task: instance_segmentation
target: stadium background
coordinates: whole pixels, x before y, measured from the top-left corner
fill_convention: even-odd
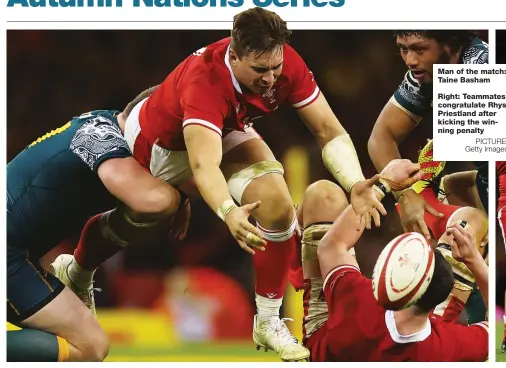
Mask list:
[[[506,361],[506,355],[500,353],[501,342],[503,338],[504,326],[503,320],[506,286],[506,260],[505,243],[502,238],[499,223],[496,221],[496,302],[497,306],[496,311],[496,319],[497,323],[496,332],[496,343],[497,361]],[[496,62],[499,64],[506,64],[506,30],[498,30],[496,33]],[[497,188],[496,192],[498,196],[500,191]]]
[[[179,243],[169,242],[126,250],[110,260],[97,272],[95,286],[103,289],[96,297],[99,319],[111,337],[112,345],[108,361],[278,361],[273,353],[257,353],[251,341],[252,319],[254,312],[253,270],[250,256],[240,250],[224,226],[200,200],[193,200],[190,230],[186,240]],[[11,31],[7,31],[7,154],[9,160],[36,138],[68,121],[70,117],[94,109],[121,109],[143,89],[161,82],[174,67],[193,51],[229,35],[229,31]],[[375,172],[367,152],[367,141],[377,116],[401,81],[406,70],[390,31],[294,31],[291,43],[307,63],[335,113],[352,137],[366,176],[372,176]],[[254,124],[285,168],[287,181],[295,203],[299,201],[307,184],[320,179],[332,179],[321,162],[321,153],[310,133],[293,110],[287,107]],[[386,205],[389,213],[381,228],[366,232],[356,248],[359,262],[364,273],[370,276],[375,261],[383,246],[402,230],[391,199]],[[416,159],[418,151],[432,134],[431,118],[423,121],[401,147],[403,156]],[[283,314],[296,320],[288,324],[297,336],[301,337],[302,297],[288,285]],[[450,171],[473,168],[472,164],[461,163],[448,166]],[[72,239],[61,249],[72,250]],[[482,38],[487,39],[487,32],[481,32]]]

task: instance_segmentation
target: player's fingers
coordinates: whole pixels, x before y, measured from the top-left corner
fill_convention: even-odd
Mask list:
[[[454,240],[451,240],[450,242],[450,246],[452,253],[452,257],[457,260],[458,260],[462,257],[461,256],[460,250],[457,244]]]
[[[465,229],[461,226],[459,222],[454,222],[447,228],[452,229],[453,229],[457,232],[463,237],[461,238],[468,237],[470,240],[472,237],[472,232],[467,229]]]
[[[466,238],[464,231],[464,229],[458,225],[451,225],[447,230],[447,234],[449,231],[449,235],[453,235],[453,236],[459,247],[459,248],[467,245]]]
[[[366,185],[371,188],[378,182],[381,177],[381,175],[380,174],[376,174],[371,178],[366,180]]]
[[[248,234],[252,234],[253,236],[250,240],[255,242],[255,245],[265,245],[267,244],[265,240],[263,239],[263,235],[260,230],[248,222],[246,222],[242,228],[248,232],[244,234],[247,238]]]
[[[264,245],[266,244],[265,241],[259,238],[254,234],[250,232],[248,232],[245,240],[248,246],[259,249],[259,250],[264,251],[265,249]]]
[[[430,204],[426,203],[424,205],[425,211],[426,211],[431,214],[438,217],[443,217],[444,215],[445,214],[441,213],[438,211],[433,207]]]
[[[420,229],[422,235],[428,240],[432,239],[431,238],[431,235],[429,230],[423,218],[422,218],[418,220],[418,225]]]
[[[252,248],[248,247],[246,243],[244,241],[238,240],[238,242],[241,248],[250,254],[253,255],[255,254],[255,252]]]
[[[261,205],[261,201],[257,201],[257,202],[245,205],[242,207],[245,209],[248,214],[252,212],[257,209]]]
[[[411,224],[411,232],[413,232],[423,235],[423,234],[418,223],[419,222],[415,222]]]
[[[381,223],[380,215],[378,211],[375,209],[373,209],[372,214],[373,219],[375,227],[380,227]]]
[[[382,203],[378,200],[376,200],[375,207],[383,216],[386,216],[387,214],[387,212]]]
[[[423,172],[422,174],[421,172],[416,174],[412,177],[408,178],[402,182],[403,187],[407,187],[406,188],[411,186],[423,178]]]
[[[367,213],[363,215],[365,219],[365,225],[366,229],[371,229],[371,214],[369,213]]]
[[[422,179],[423,179],[424,173],[422,171],[418,171],[412,175],[410,179],[413,179],[414,180],[413,183],[418,181]]]
[[[363,226],[364,220],[363,215],[360,215],[355,213],[355,222],[354,220],[356,230],[359,231],[363,228]]]
[[[412,177],[415,173],[418,174],[418,173],[421,169],[421,165],[420,163],[416,163],[410,162],[410,166],[409,164],[408,168],[410,171]]]

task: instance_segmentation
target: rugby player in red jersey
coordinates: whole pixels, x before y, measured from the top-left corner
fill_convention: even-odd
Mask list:
[[[468,326],[462,326],[431,314],[434,307],[444,301],[454,286],[454,264],[462,262],[472,271],[482,292],[487,293],[488,281],[488,268],[478,249],[479,240],[487,233],[487,227],[483,225],[482,212],[468,207],[456,217],[440,240],[438,249],[451,248],[452,266],[439,250],[435,251],[435,269],[433,278],[426,292],[415,305],[401,311],[389,311],[379,305],[373,295],[371,280],[361,274],[353,249],[363,230],[357,231],[355,217],[342,190],[333,183],[322,181],[309,186],[298,209],[298,217],[304,228],[301,256],[304,279],[304,344],[311,350],[311,361],[485,361],[488,355],[488,323],[483,322]],[[380,175],[399,182],[416,167],[394,161]],[[461,227],[462,220],[466,220],[466,228]],[[385,194],[378,193],[378,199]]]
[[[253,8],[235,15],[231,37],[216,42],[193,53],[171,72],[154,93],[134,107],[125,126],[124,135],[135,158],[156,177],[160,178],[177,188],[194,179],[202,198],[222,218],[241,247],[254,255],[253,261],[256,273],[256,300],[258,312],[254,320],[253,338],[257,346],[274,350],[286,361],[307,359],[309,353],[292,335],[278,315],[287,279],[290,258],[296,243],[295,235],[297,223],[292,201],[283,177],[284,169],[252,125],[284,104],[292,105],[313,134],[321,147],[323,160],[327,168],[350,195],[352,207],[370,229],[372,220],[379,226],[380,214],[386,214],[381,202],[377,200],[373,189],[367,186],[352,141],[332,111],[319,89],[314,76],[298,53],[287,44],[290,34],[286,24],[277,14],[261,8]],[[248,222],[250,213],[256,221],[256,227]]]
[[[285,22],[276,14],[261,8],[253,8],[235,15],[231,37],[219,41],[197,51],[173,70],[154,93],[135,107],[126,124],[125,137],[136,158],[155,175],[177,187],[193,177],[204,200],[224,221],[242,248],[254,254],[254,265],[256,273],[256,300],[258,311],[254,323],[253,338],[257,346],[275,350],[284,361],[307,359],[309,353],[291,334],[279,316],[279,312],[287,279],[290,257],[295,246],[296,218],[292,200],[283,177],[283,168],[252,125],[284,104],[292,105],[313,134],[322,149],[323,159],[328,169],[351,196],[351,203],[358,215],[363,216],[367,227],[371,228],[371,218],[379,225],[379,213],[385,214],[384,208],[376,198],[372,189],[365,186],[365,180],[351,139],[333,113],[317,85],[315,78],[299,54],[287,44],[290,33]],[[247,221],[250,213],[256,221],[256,228]]]

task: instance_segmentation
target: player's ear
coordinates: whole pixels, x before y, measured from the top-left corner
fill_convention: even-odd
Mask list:
[[[238,55],[233,48],[230,48],[229,55],[230,53],[230,60],[231,64],[233,64],[237,63],[240,59]]]

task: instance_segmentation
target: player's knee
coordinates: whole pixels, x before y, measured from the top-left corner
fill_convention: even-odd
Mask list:
[[[85,361],[96,362],[100,362],[104,360],[107,356],[109,352],[110,343],[107,334],[100,328],[91,336],[89,337],[88,342],[82,349],[83,356]]]
[[[320,205],[325,206],[340,205],[344,202],[347,202],[346,196],[343,190],[336,184],[328,180],[319,180],[308,187],[304,195],[304,202],[313,205],[318,206]]]
[[[228,182],[228,186],[231,194],[235,200],[242,204],[251,203],[260,200],[262,205],[255,212],[254,217],[260,225],[268,229],[279,229],[289,227],[294,218],[294,212],[293,203],[283,177],[284,170],[280,162],[276,161],[263,161],[252,165],[232,175]]]
[[[290,224],[294,217],[294,209],[293,202],[286,190],[282,190],[282,188],[271,187],[269,190],[265,190],[259,197],[262,203],[260,207],[264,216],[261,216],[268,219],[272,223],[286,223],[286,225]]]
[[[301,207],[298,210],[302,212],[303,224],[304,227],[311,223],[320,222],[333,222],[344,210],[348,205],[347,197],[342,189],[336,184],[327,180],[320,180],[310,185],[307,189],[304,195]]]

